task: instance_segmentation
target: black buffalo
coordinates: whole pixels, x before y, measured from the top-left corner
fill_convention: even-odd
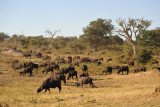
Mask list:
[[[117,73],[120,74],[121,71],[123,75],[123,71],[126,71],[128,76],[129,71],[129,67],[127,66],[122,66]]]
[[[45,90],[45,94],[47,90],[50,92],[50,88],[54,88],[58,87],[59,89],[59,94],[61,90],[61,84],[60,80],[59,80],[52,78],[47,78],[37,90],[37,93],[41,92],[44,88]]]

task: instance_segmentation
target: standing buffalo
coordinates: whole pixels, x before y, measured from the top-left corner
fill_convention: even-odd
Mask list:
[[[83,84],[88,84],[89,83],[91,88],[91,86],[93,86],[92,78],[88,77],[82,77],[77,81],[79,82],[74,83],[78,86],[77,87],[81,85],[83,88]]]
[[[54,66],[49,66],[45,68],[46,69],[42,71],[43,75],[45,71],[46,73],[47,75],[50,70],[52,74],[54,68],[52,67]]]
[[[25,69],[21,72],[20,73],[20,77],[23,73],[23,76],[26,76],[26,73],[29,73],[30,75],[30,77],[33,73],[32,74],[33,67],[31,66],[27,68],[23,68]]]
[[[70,71],[68,74],[67,80],[68,80],[72,77],[73,80],[73,76],[76,76],[77,81],[78,80],[77,71]]]
[[[123,71],[127,71],[127,76],[129,72],[129,67],[127,66],[122,66],[117,73],[119,74],[121,71],[123,75]]]
[[[106,73],[107,75],[107,73],[112,74],[112,69],[114,68],[110,67],[106,67],[104,71],[102,71],[102,73]]]
[[[73,67],[67,67],[69,68],[64,68],[60,70],[60,73],[65,74],[69,73],[71,71],[75,71],[75,68]]]

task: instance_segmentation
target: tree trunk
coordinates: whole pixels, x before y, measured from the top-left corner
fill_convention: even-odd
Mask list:
[[[131,44],[133,49],[134,54],[133,52],[133,58],[136,58],[137,55],[136,50],[136,46],[134,42],[132,40]]]

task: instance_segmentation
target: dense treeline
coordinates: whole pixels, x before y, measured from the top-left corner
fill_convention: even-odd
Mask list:
[[[76,37],[70,37],[58,36],[53,39],[53,40],[50,38],[46,38],[42,36],[31,36],[17,35],[13,35],[10,37],[6,34],[2,32],[3,33],[0,33],[1,42],[3,41],[6,45],[4,46],[7,46],[11,48],[18,47],[23,48],[25,47],[38,49],[41,48],[47,48],[56,49],[54,50],[69,48],[74,50],[76,49],[81,51],[84,50],[92,48],[81,38]],[[124,42],[124,40],[118,36],[109,36],[108,39],[109,43],[104,43],[106,44],[99,47],[97,48],[101,49],[105,48],[106,49],[108,48],[109,50],[109,47],[116,48],[117,45],[122,45]],[[6,39],[3,39],[4,38]]]

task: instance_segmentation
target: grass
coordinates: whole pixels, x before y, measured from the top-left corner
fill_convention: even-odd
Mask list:
[[[28,61],[31,59],[26,59],[19,57],[14,58],[10,56],[3,61],[3,58],[1,58],[0,67],[0,73],[1,71],[0,78],[0,105],[4,106],[19,107],[23,106],[28,107],[44,107],[48,106],[53,107],[70,107],[74,106],[83,107],[107,107],[105,106],[114,107],[150,107],[152,106],[156,107],[160,106],[160,101],[159,103],[160,95],[159,91],[155,92],[155,89],[160,86],[160,72],[147,69],[149,71],[134,74],[133,71],[134,67],[130,67],[130,71],[129,75],[118,75],[116,70],[113,71],[113,74],[109,75],[102,75],[102,70],[107,66],[111,66],[119,63],[113,59],[113,61],[106,63],[106,61],[103,61],[102,65],[98,66],[93,63],[88,63],[89,73],[93,80],[95,87],[91,87],[88,85],[84,85],[84,87],[76,87],[74,83],[77,80],[68,80],[66,85],[62,84],[62,90],[60,94],[58,88],[54,89],[51,89],[51,93],[47,92],[45,95],[43,90],[41,93],[36,93],[36,90],[49,75],[44,75],[40,72],[43,68],[37,69],[39,70],[34,70],[34,76],[32,77],[27,76],[23,77],[19,76],[18,73],[11,69],[10,64],[5,62],[9,62],[13,59],[18,59],[22,62]],[[81,66],[86,63],[82,63],[79,67],[75,67],[79,75],[81,72]],[[34,58],[30,61],[41,62],[41,59]],[[61,68],[69,66],[67,65],[60,65]],[[104,56],[106,60],[111,54]],[[68,55],[60,55],[65,57],[66,59]],[[93,53],[93,57],[95,57],[96,53]],[[51,55],[53,59],[56,57]],[[97,53],[97,58],[100,53]],[[80,56],[85,56],[84,54]]]

